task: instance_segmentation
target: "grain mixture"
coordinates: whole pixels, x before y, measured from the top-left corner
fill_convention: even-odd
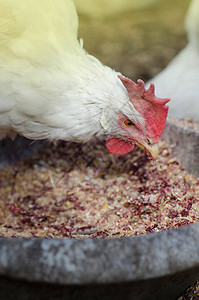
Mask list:
[[[59,142],[55,145],[50,144],[46,146],[37,154],[13,167],[5,168],[0,171],[0,236],[24,237],[61,238],[86,238],[115,237],[137,235],[149,233],[176,227],[199,221],[199,182],[181,168],[175,159],[171,155],[171,150],[163,143],[161,144],[159,157],[157,161],[150,161],[146,156],[143,151],[138,148],[124,156],[114,156],[107,151],[103,141],[94,140],[89,143],[82,145],[66,142]]]
[[[199,133],[199,123],[197,122],[192,121],[194,120],[188,119],[175,119],[169,118],[169,123],[176,125],[177,127],[182,129],[186,131],[187,130],[191,132],[198,133]]]

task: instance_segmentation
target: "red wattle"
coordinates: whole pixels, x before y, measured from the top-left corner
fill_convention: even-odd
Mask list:
[[[136,144],[134,143],[128,142],[118,138],[113,137],[109,137],[106,142],[106,146],[109,152],[116,155],[120,155],[125,154],[131,151],[135,148]]]

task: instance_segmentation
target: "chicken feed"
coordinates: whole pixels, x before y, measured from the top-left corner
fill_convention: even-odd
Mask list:
[[[177,227],[199,221],[199,181],[185,171],[171,154],[171,149],[162,142],[158,159],[154,161],[149,160],[143,151],[138,148],[126,155],[120,156],[114,156],[106,150],[104,141],[97,139],[83,145],[66,142],[59,142],[55,145],[49,144],[33,156],[14,166],[0,170],[0,236],[7,237],[73,238],[111,238],[145,234]]]

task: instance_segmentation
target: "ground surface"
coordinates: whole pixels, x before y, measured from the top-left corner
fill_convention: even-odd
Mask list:
[[[170,60],[186,45],[187,41],[184,29],[184,19],[189,2],[189,0],[159,0],[157,4],[144,10],[133,11],[102,20],[89,18],[88,16],[80,16],[80,22],[79,37],[84,38],[84,46],[87,51],[99,58],[102,62],[134,80],[141,78],[146,81],[151,78],[167,65]]]

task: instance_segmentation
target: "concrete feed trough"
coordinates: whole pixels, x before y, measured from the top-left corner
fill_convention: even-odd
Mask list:
[[[11,238],[0,238],[0,299],[33,299],[37,300],[44,299],[71,299],[89,300],[98,299],[128,300],[133,299],[174,299],[199,278],[199,224],[197,223],[176,229],[136,237],[108,239],[87,239],[83,240],[71,239],[33,239]],[[193,131],[183,129],[172,123],[168,123],[164,136],[167,141],[173,144],[173,151],[185,168],[192,173],[199,177],[198,149],[199,145],[199,134]],[[12,163],[39,147],[40,143],[34,144],[30,147],[30,142],[19,137],[15,142],[7,141],[2,142],[0,152],[1,166]]]

